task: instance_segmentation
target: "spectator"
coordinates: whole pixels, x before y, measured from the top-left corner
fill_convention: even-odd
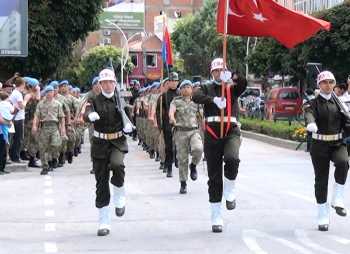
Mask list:
[[[12,104],[15,108],[14,117],[14,125],[15,131],[12,142],[10,146],[10,150],[9,151],[11,160],[14,162],[20,162],[20,153],[21,149],[24,139],[24,125],[25,113],[24,108],[25,106],[22,93],[25,88],[25,82],[20,76],[14,79],[15,88],[11,94],[9,98]]]
[[[7,150],[9,142],[9,135],[8,137],[9,129],[13,116],[12,114],[14,110],[14,108],[10,102],[8,100],[8,94],[4,92],[0,92],[0,146],[0,175],[6,174],[10,172],[5,170],[6,163],[7,157]]]

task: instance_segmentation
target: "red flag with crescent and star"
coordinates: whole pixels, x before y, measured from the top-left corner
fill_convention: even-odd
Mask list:
[[[224,33],[225,29],[225,5],[228,1],[227,18],[227,33],[232,35],[262,37],[272,37],[288,48],[292,48],[308,39],[322,29],[329,31],[331,26],[329,22],[306,15],[286,8],[280,5],[273,0],[219,0],[217,15],[217,31],[220,33]]]

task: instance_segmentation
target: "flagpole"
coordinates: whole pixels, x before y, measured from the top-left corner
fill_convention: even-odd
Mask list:
[[[225,9],[224,14],[225,12],[224,21],[224,28],[223,47],[223,53],[224,71],[225,71],[227,60],[227,38],[228,14],[229,4],[229,0],[225,0]],[[220,136],[220,138],[223,138],[224,132],[224,109],[221,109]],[[225,83],[224,81],[220,81],[222,82],[221,89],[221,95],[222,101],[225,97],[224,95],[225,91]],[[231,119],[227,119],[228,122]]]
[[[161,65],[161,87],[160,104],[160,125],[159,127],[161,132],[162,130],[162,114],[163,96],[162,92],[163,88],[163,84],[164,76],[163,71],[164,73],[164,63],[162,54],[163,52],[164,33],[165,31],[165,15],[163,14],[162,13],[163,17],[163,38],[162,45],[161,60],[162,64]]]

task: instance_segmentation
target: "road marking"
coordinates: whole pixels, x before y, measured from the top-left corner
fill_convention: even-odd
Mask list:
[[[52,185],[52,181],[50,180],[48,180],[44,182],[44,186],[49,187],[53,186]]]
[[[309,203],[315,204],[315,200],[312,198],[308,196],[303,195],[295,192],[287,191],[288,192],[284,192],[289,195],[303,200]]]
[[[44,190],[44,194],[47,195],[53,194],[53,190],[50,188]]]
[[[58,251],[56,243],[52,242],[45,242],[44,244],[44,248],[46,253],[57,253]]]
[[[46,223],[45,226],[45,232],[52,232],[56,231],[56,223]]]
[[[45,216],[48,217],[55,217],[55,211],[53,210],[46,210],[45,212]]]
[[[272,241],[274,241],[291,249],[299,253],[306,254],[313,254],[313,253],[302,246],[298,244],[292,242],[279,237],[275,237],[264,232],[263,232],[256,230],[244,230],[243,233],[243,237],[244,235],[243,241],[247,244],[248,242],[248,248],[256,254],[268,254],[268,252],[264,251],[258,244],[256,240],[256,238],[266,238]]]
[[[328,235],[329,238],[341,244],[346,245],[350,244],[350,240],[345,238],[334,235]]]
[[[338,254],[338,253],[332,250],[326,248],[312,241],[307,235],[306,231],[304,230],[295,230],[295,234],[298,240],[304,245],[316,251],[317,251],[330,254]]]
[[[44,200],[44,204],[45,206],[49,206],[54,205],[55,202],[54,201],[52,198],[45,198]]]

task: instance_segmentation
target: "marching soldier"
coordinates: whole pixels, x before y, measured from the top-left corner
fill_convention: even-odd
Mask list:
[[[212,61],[211,68],[212,81],[202,85],[193,95],[193,102],[205,105],[204,106],[205,128],[204,151],[207,162],[209,195],[211,210],[212,232],[222,232],[223,223],[221,207],[222,194],[226,200],[226,206],[228,210],[234,209],[236,205],[235,188],[235,181],[238,174],[238,170],[240,161],[239,156],[239,150],[241,143],[241,137],[240,128],[237,120],[238,114],[237,103],[238,97],[245,91],[248,82],[243,78],[237,77],[232,80],[230,78],[230,72],[225,70],[223,59],[217,58]],[[224,134],[222,138],[220,134],[221,110],[224,110]],[[222,100],[221,95],[223,82],[225,94]],[[222,167],[224,161],[224,182]]]
[[[24,142],[29,156],[29,160],[28,167],[32,167],[36,168],[40,167],[36,160],[36,155],[38,151],[38,145],[36,137],[32,133],[32,128],[34,116],[36,109],[37,105],[40,100],[40,92],[39,81],[33,78],[25,77],[24,79],[26,82],[28,88],[28,92],[25,96],[24,100],[26,105],[25,109],[24,134]]]
[[[332,92],[336,82],[334,75],[328,71],[324,71],[319,74],[317,78],[317,83],[320,89],[320,94],[314,99],[304,105],[305,117],[308,131],[312,132],[312,140],[310,153],[314,169],[315,177],[315,194],[318,210],[318,229],[321,231],[328,231],[330,221],[329,206],[327,201],[328,189],[329,167],[330,161],[333,161],[335,166],[335,174],[334,172],[335,181],[331,205],[339,216],[346,216],[347,214],[344,203],[344,187],[346,182],[349,166],[346,146],[343,142],[343,135],[349,133],[349,119],[340,111],[341,103]]]
[[[159,104],[160,107],[159,112],[162,111],[162,117],[160,127],[163,132],[165,147],[165,168],[167,173],[167,177],[172,177],[172,166],[175,159],[174,156],[173,146],[173,142],[172,127],[169,121],[169,112],[170,104],[174,97],[178,96],[177,93],[177,87],[179,82],[179,78],[177,72],[173,72],[169,74],[169,79],[167,82],[168,90],[161,95],[158,101],[162,101],[161,105]]]
[[[109,69],[103,69],[99,75],[99,82],[102,89],[102,93],[91,99],[84,110],[84,120],[88,122],[93,123],[94,127],[92,142],[93,167],[95,171],[96,187],[96,200],[95,204],[99,211],[99,226],[97,236],[104,236],[109,234],[111,227],[111,218],[109,205],[110,201],[110,190],[109,183],[110,169],[113,173],[111,181],[113,186],[114,194],[113,201],[114,199],[115,212],[118,217],[123,216],[125,212],[125,206],[126,200],[124,182],[125,172],[124,157],[128,150],[127,140],[123,133],[132,133],[132,128],[131,123],[123,124],[123,116],[118,98],[115,97],[116,81],[114,72]]]
[[[44,91],[45,97],[43,100],[41,100],[37,106],[33,121],[32,132],[34,136],[38,134],[38,140],[39,146],[40,156],[42,167],[41,175],[46,175],[49,170],[49,156],[53,154],[61,145],[61,140],[60,136],[66,136],[64,125],[64,115],[63,111],[62,106],[59,102],[54,99],[54,88],[51,86],[47,86]]]
[[[203,146],[199,130],[199,125],[197,117],[197,114],[199,110],[199,105],[194,103],[191,98],[192,92],[192,83],[188,80],[183,80],[179,87],[181,96],[174,98],[170,105],[169,118],[170,122],[175,128],[174,139],[176,143],[177,157],[179,164],[180,194],[187,194],[188,167],[190,167],[190,176],[194,182],[197,178],[197,172],[196,167],[201,159],[203,151]],[[188,157],[190,153],[192,157],[192,161],[190,165]]]

